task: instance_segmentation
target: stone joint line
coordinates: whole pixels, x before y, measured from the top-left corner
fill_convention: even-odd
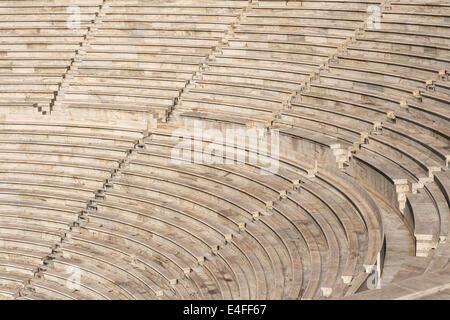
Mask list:
[[[51,102],[49,106],[48,114],[52,114],[53,108],[59,106],[61,98],[64,98],[64,94],[70,86],[70,82],[78,72],[78,69],[83,60],[83,57],[87,54],[86,49],[90,47],[90,42],[95,36],[98,30],[98,26],[101,25],[103,18],[104,18],[109,7],[109,0],[103,0],[103,3],[99,7],[99,11],[95,13],[95,19],[91,23],[86,34],[84,36],[83,40],[80,45],[75,55],[67,69],[67,72],[63,75],[63,79],[59,86],[59,88]]]

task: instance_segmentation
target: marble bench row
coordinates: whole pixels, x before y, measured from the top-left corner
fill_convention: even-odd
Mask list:
[[[111,177],[111,168],[100,166],[96,168],[92,158],[86,156],[87,164],[65,163],[59,154],[52,163],[48,152],[49,148],[68,148],[73,150],[84,144],[83,150],[78,151],[83,153],[92,148],[129,150],[142,135],[140,129],[129,129],[112,126],[91,125],[66,122],[32,121],[2,121],[0,132],[6,149],[17,150],[17,155],[29,152],[26,158],[13,160],[10,155],[2,163],[1,178],[2,182],[1,197],[2,214],[1,218],[2,238],[1,245],[3,254],[1,259],[3,265],[7,267],[10,275],[24,276],[24,272],[32,275],[14,284],[16,296],[23,283],[32,277],[37,268],[43,268],[43,259],[51,253],[50,249],[62,239],[65,233],[69,231],[73,222],[76,221],[81,211],[86,209],[89,199],[93,199],[96,191],[104,187],[104,180]],[[53,294],[48,297],[62,297],[57,289],[39,286],[42,299],[44,292]],[[39,146],[47,150],[42,160],[37,159],[39,151],[30,150]],[[116,156],[119,161],[123,156],[122,151]],[[73,160],[77,157],[75,153],[67,159]],[[12,287],[9,281],[4,288]],[[93,152],[93,157],[98,154],[98,150]],[[66,291],[65,298],[70,297]],[[76,293],[74,297],[81,298]]]
[[[63,91],[61,100],[56,107],[61,108],[62,113],[69,107],[69,113],[77,114],[82,113],[89,117],[102,115],[117,119],[126,118],[135,120],[150,113],[156,118],[164,122],[180,92],[186,84],[186,80],[191,79],[193,73],[197,72],[207,55],[211,52],[226,28],[231,22],[220,19],[223,31],[214,39],[203,41],[202,37],[190,37],[194,43],[191,45],[177,36],[176,30],[166,29],[167,39],[173,38],[177,45],[144,46],[142,41],[136,42],[136,31],[126,31],[122,35],[109,32],[109,28],[126,30],[130,23],[138,23],[136,19],[141,19],[140,14],[136,16],[135,11],[144,12],[155,8],[149,3],[130,3],[114,3],[105,10],[105,15],[98,27],[98,38],[93,38],[90,42],[81,63],[77,68],[77,75],[87,72],[97,74],[103,70],[108,73],[147,75],[167,77],[167,71],[176,79],[184,80],[170,83],[170,87],[161,86],[161,82],[156,82],[154,87],[133,86],[125,84],[125,81],[129,83],[135,79],[123,78],[122,84],[103,83],[91,76],[88,84],[82,82],[85,78],[76,76],[70,80],[69,89]],[[231,12],[228,16],[233,21],[242,9],[237,2],[230,2],[216,3],[212,7],[192,5],[188,3],[172,3],[166,6],[153,2],[157,9],[161,10],[158,21],[163,20],[165,9],[169,12],[177,11],[176,17],[183,21],[194,30],[204,28],[201,22],[189,17],[198,12],[203,12],[207,9],[209,14],[199,13],[199,17],[208,20],[217,21],[217,16],[213,12],[220,15],[222,11]],[[159,30],[153,38],[165,44],[165,35],[159,27],[154,28],[139,21],[139,29]],[[178,5],[183,11],[177,12]],[[236,7],[229,7],[230,4],[236,4]],[[146,21],[151,18],[144,16]]]
[[[55,73],[55,75],[61,75],[65,73],[73,60],[77,50],[98,12],[101,1],[82,3],[75,1],[56,2],[52,3],[27,2],[19,1],[14,2],[1,1],[0,5],[2,9],[0,48],[2,52],[2,58],[0,62],[1,69],[13,78],[27,82],[30,74],[41,73]],[[25,101],[35,104],[39,107],[48,107],[59,88],[60,80],[52,85],[24,84],[11,90],[2,86],[2,95],[3,101]],[[72,24],[79,22],[74,28],[69,25],[76,11],[73,6],[79,10],[79,14]],[[34,113],[29,108],[25,113]],[[14,112],[21,112],[18,110],[10,110]]]
[[[300,192],[280,192],[280,188],[291,188],[301,170],[292,168],[293,163],[279,171],[279,175],[270,179],[257,174],[261,168],[248,166],[237,171],[225,167],[183,166],[179,169],[167,165],[162,147],[165,143],[169,152],[170,131],[159,133],[146,143],[146,147],[122,174],[115,178],[114,184],[87,214],[87,221],[71,231],[74,235],[62,244],[51,263],[51,268],[43,271],[42,279],[33,280],[26,298],[75,298],[92,297],[107,299],[198,297],[303,298],[338,296],[348,291],[356,291],[366,276],[364,266],[374,263],[382,238],[379,219],[369,203],[349,185],[345,188],[336,188],[336,183],[345,185],[351,180],[334,177],[330,183],[325,175],[302,185]],[[75,266],[81,270],[82,288],[75,293],[68,290],[64,273],[68,266]],[[195,176],[199,184],[193,185],[169,173],[174,170],[182,170],[184,175]],[[154,258],[156,249],[165,263],[161,266],[143,255],[142,250],[151,252]],[[279,198],[282,193],[286,199],[273,202],[271,210],[267,208],[271,200]],[[240,190],[242,183],[253,184],[249,191]],[[122,266],[130,264],[130,258],[136,266],[131,270]],[[219,271],[226,276],[227,281],[217,277]],[[227,182],[223,180],[221,171],[227,172]],[[117,257],[113,262],[105,251]],[[142,288],[153,288],[144,295]],[[332,192],[336,197],[330,198],[326,192]],[[170,206],[166,201],[167,197],[172,198]],[[219,185],[225,191],[217,193]],[[275,198],[265,198],[271,193]],[[128,280],[119,280],[126,275]]]
[[[379,166],[379,171],[383,173],[383,167],[387,167],[387,162],[393,163],[392,175],[401,175],[405,182],[413,185],[412,191],[425,187],[426,198],[423,202],[434,208],[434,225],[417,218],[416,234],[419,239],[422,234],[432,234],[432,247],[439,239],[443,240],[447,237],[448,223],[448,206],[445,197],[433,182],[433,171],[438,171],[446,167],[448,158],[445,152],[445,147],[448,136],[443,132],[440,144],[431,134],[428,141],[423,135],[419,138],[414,138],[414,134],[411,130],[404,127],[400,126],[387,124],[383,130],[383,135],[376,135],[368,139],[369,145],[364,147],[370,154],[382,158],[386,157],[389,161],[383,160],[385,164]],[[316,135],[323,135],[326,128],[331,127],[330,122],[336,122],[336,113],[334,113],[334,119],[326,118],[321,122],[317,113],[310,115],[283,111],[282,116],[288,121],[295,118],[299,129],[295,131],[297,135],[306,128],[314,131]],[[358,129],[347,128],[338,126],[328,132],[328,136],[339,137],[341,145],[345,146],[344,142],[351,143],[361,143],[361,133],[372,130],[375,123],[364,117],[360,123],[366,125]],[[393,204],[403,210],[407,200],[404,193],[410,190],[406,185],[407,190],[395,190],[391,193],[393,200]],[[410,211],[420,211],[420,200],[417,206],[411,205],[419,195],[408,195],[408,208],[413,207]],[[319,138],[313,138],[313,144],[324,144]],[[302,133],[302,137],[311,139],[314,135]],[[352,134],[354,138],[345,138],[345,130],[350,132],[346,135]],[[425,232],[419,230],[422,227],[435,229]],[[304,106],[297,107],[294,103],[292,108],[302,110]],[[436,156],[431,158],[430,150],[436,152]],[[417,250],[422,254],[431,248]],[[422,156],[423,152],[430,155],[428,158]],[[296,125],[291,122],[283,122],[287,125]],[[328,142],[328,147],[332,148],[332,144]],[[410,217],[410,226],[414,225]],[[353,118],[354,126],[358,123]],[[281,120],[274,123],[283,123]],[[340,134],[339,130],[344,131]],[[366,183],[371,184],[370,180]],[[360,172],[354,175],[358,176]],[[313,124],[317,124],[315,128]],[[297,146],[295,150],[299,150]],[[351,118],[346,116],[344,118]]]

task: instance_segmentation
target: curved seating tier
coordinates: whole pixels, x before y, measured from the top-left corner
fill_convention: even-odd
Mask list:
[[[20,1],[0,1],[1,14],[0,33],[0,50],[2,54],[0,60],[0,93],[2,97],[2,108],[14,113],[18,111],[24,114],[35,114],[43,109],[47,110],[59,89],[63,76],[69,68],[84,37],[87,33],[91,23],[99,9],[102,0],[88,1],[32,1],[18,0]],[[76,19],[71,17],[77,13]]]
[[[265,169],[259,164],[213,165],[184,163],[173,164],[171,151],[178,141],[171,126],[151,133],[141,147],[109,182],[111,186],[90,202],[78,224],[60,223],[69,229],[46,254],[51,258],[40,270],[22,292],[28,299],[180,299],[185,298],[212,299],[307,299],[345,295],[356,291],[367,277],[366,266],[378,263],[383,236],[380,214],[370,196],[364,193],[354,180],[341,173],[324,173],[307,179],[309,168],[284,158],[280,168],[275,175],[261,175]],[[74,291],[67,284],[72,269],[78,270],[81,279],[79,287]],[[257,157],[253,149],[244,149],[248,157]],[[212,142],[206,140],[200,142],[206,146]]]
[[[364,28],[364,33],[353,20],[353,34],[335,31],[347,29],[337,23],[326,31],[315,32],[314,23],[320,24],[320,16],[329,14],[335,7],[312,11],[309,2],[260,2],[246,14],[246,20],[236,28],[234,37],[228,41],[228,46],[209,63],[202,79],[191,89],[184,93],[174,113],[174,120],[186,126],[194,126],[196,121],[201,121],[206,128],[246,127],[253,126],[279,129],[281,137],[281,153],[294,156],[299,152],[313,156],[319,163],[319,168],[334,161],[349,174],[359,181],[377,198],[385,198],[388,202],[383,205],[385,215],[397,214],[400,218],[396,223],[404,224],[403,241],[406,250],[398,254],[398,262],[389,261],[390,268],[385,277],[390,280],[396,268],[410,251],[410,234],[415,237],[415,255],[424,256],[448,238],[449,203],[444,190],[434,179],[435,173],[447,174],[449,156],[448,105],[450,101],[447,88],[448,46],[444,39],[448,34],[448,26],[442,23],[448,16],[446,4],[399,4],[403,8],[421,6],[432,13],[422,14],[399,10],[394,4],[382,10],[381,28]],[[304,34],[296,33],[291,29],[303,13],[311,15],[305,19],[317,19],[309,25],[296,25]],[[387,247],[387,256],[394,257],[397,250],[395,243]],[[341,14],[336,20],[345,21],[345,13]],[[296,78],[297,88],[288,81]],[[359,8],[362,17],[366,8]],[[259,30],[250,30],[251,26],[257,26]],[[243,76],[245,70],[253,76]]]
[[[129,206],[138,206],[154,212],[149,218],[171,225],[169,211],[182,213],[183,218],[176,214],[177,228],[184,230],[202,230],[206,227],[210,228],[209,234],[191,235],[203,243],[194,247],[204,247],[207,255],[211,247],[220,248],[217,254],[221,253],[222,247],[228,249],[227,239],[232,239],[232,244],[238,247],[242,236],[260,261],[256,263],[266,271],[261,274],[249,267],[244,274],[247,278],[254,274],[256,278],[236,282],[240,285],[255,282],[261,286],[265,283],[267,288],[250,288],[244,296],[251,298],[310,298],[343,294],[358,287],[360,278],[365,276],[364,266],[375,263],[382,241],[381,220],[375,206],[350,196],[353,201],[349,201],[335,185],[341,183],[355,183],[337,175],[330,183],[326,176],[302,183],[299,191],[294,188],[310,169],[298,169],[299,164],[286,159],[276,175],[261,176],[261,166],[242,163],[231,165],[220,165],[194,164],[186,159],[184,164],[171,164],[172,160],[183,161],[183,157],[176,159],[171,152],[175,147],[178,139],[171,130],[160,129],[151,134],[144,149],[130,161],[129,165],[114,182],[114,190],[106,192],[106,199],[98,207],[108,206],[108,210],[102,210],[102,217],[114,206],[108,202],[121,202]],[[234,265],[235,261],[227,263],[232,269],[245,266],[244,256],[238,266]],[[247,158],[251,158],[257,155],[250,149],[244,149]],[[326,189],[336,195],[334,202],[329,202]],[[275,245],[277,249],[278,258],[271,252],[264,252]],[[239,250],[244,254],[249,254],[241,247],[233,256],[237,259]],[[286,276],[284,281],[276,276],[280,272]],[[197,141],[205,146],[213,142],[207,141]],[[180,245],[185,248],[194,248],[186,243]],[[343,235],[350,240],[343,241]],[[231,292],[232,298],[238,294]],[[269,260],[262,260],[266,255]],[[269,286],[274,282],[275,288]],[[367,228],[372,230],[367,234]]]
[[[409,300],[413,299],[424,300],[443,300],[448,299],[448,266],[450,254],[450,247],[448,242],[438,248],[433,254],[426,258],[418,257],[409,257],[404,263],[401,270],[395,275],[394,282],[377,290],[371,290],[354,295],[350,298],[355,299],[368,299],[373,300],[384,299],[396,299]]]
[[[152,117],[164,122],[187,84],[197,72],[227,31],[230,24],[237,19],[248,1],[221,1],[199,2],[173,1],[167,4],[157,1],[111,1],[104,4],[102,11],[95,23],[95,29],[86,41],[73,73],[60,99],[55,105],[55,111],[72,114],[84,114],[88,117],[101,117],[113,119],[128,119],[135,120],[147,117]]]
[[[332,1],[282,2],[262,1],[251,7],[245,14],[245,18],[233,31],[233,35],[219,53],[214,55],[202,74],[202,78],[182,96],[181,101],[173,113],[174,118],[192,117],[192,112],[201,113],[207,117],[216,118],[219,111],[222,120],[226,119],[231,122],[241,114],[245,114],[253,121],[268,126],[284,107],[289,100],[299,89],[301,83],[307,81],[336,51],[338,46],[354,32],[355,25],[362,25],[368,3],[357,5],[343,1]]]
[[[241,299],[414,298],[431,299],[448,297],[449,176],[450,30],[450,5],[445,1],[311,0],[300,1],[246,0],[175,0],[165,3],[158,0],[86,0],[18,1],[0,0],[0,273],[0,299]],[[369,276],[375,269],[381,277],[382,290],[370,290]],[[277,146],[274,150],[260,150],[262,138]],[[239,129],[232,140],[223,139],[231,129]],[[430,281],[425,285],[415,285],[419,281]]]
[[[17,295],[19,291],[37,271],[45,267],[45,258],[53,252],[55,244],[61,241],[72,228],[74,222],[98,189],[102,188],[105,180],[110,178],[111,170],[117,167],[122,157],[142,135],[134,129],[123,129],[116,127],[63,122],[51,122],[42,120],[31,121],[0,121],[0,137],[2,148],[0,170],[0,201],[1,257],[2,275],[7,274],[9,278],[5,276],[1,286],[5,291],[5,295],[12,294]]]

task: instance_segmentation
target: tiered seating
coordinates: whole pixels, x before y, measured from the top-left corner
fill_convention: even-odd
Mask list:
[[[31,114],[47,110],[55,96],[64,75],[70,66],[91,23],[99,9],[100,0],[90,1],[77,1],[73,0],[55,1],[21,1],[0,1],[1,14],[0,31],[0,50],[2,54],[0,60],[0,93],[2,97],[1,107],[2,111],[24,114]],[[69,8],[76,5],[79,10],[79,17],[70,17],[77,13]]]
[[[150,115],[164,122],[185,86],[199,70],[205,60],[218,45],[228,27],[239,15],[247,1],[228,1],[197,2],[173,1],[168,4],[152,1],[114,1],[106,2],[96,23],[96,29],[86,43],[85,52],[79,57],[80,61],[62,100],[58,104],[59,108],[69,108],[68,112],[74,114],[86,114],[91,117],[105,117],[113,119],[141,119]]]
[[[1,250],[2,290],[6,293],[17,294],[24,281],[32,277],[39,267],[43,267],[43,258],[51,253],[55,244],[62,240],[82,210],[85,210],[88,200],[93,197],[95,192],[103,187],[104,180],[109,178],[113,169],[117,167],[122,157],[141,135],[136,131],[114,127],[52,122],[38,121],[0,121],[0,142],[1,146],[0,159],[0,207]]]
[[[427,2],[416,1],[411,3],[405,2],[392,2],[390,8],[384,9],[381,28],[367,28],[363,34],[357,34],[354,43],[349,44],[344,52],[338,55],[336,60],[330,64],[330,71],[334,77],[341,79],[347,78],[357,87],[385,93],[398,103],[403,100],[407,100],[405,106],[434,121],[445,119],[445,107],[448,103],[448,96],[442,89],[433,93],[434,84],[437,80],[446,79],[447,70],[449,66],[448,43],[441,39],[435,39],[431,34],[436,34],[445,38],[449,33],[449,27],[442,22],[449,19],[450,7],[445,3],[435,2],[431,4]],[[428,30],[429,26],[436,29]],[[419,6],[422,10],[416,10]]]
[[[407,179],[414,189],[423,188],[425,184],[432,181],[433,173],[439,171],[447,166],[446,146],[447,136],[443,128],[423,128],[417,121],[410,118],[403,118],[403,114],[397,117],[395,125],[385,120],[380,103],[380,108],[345,97],[341,97],[345,92],[354,93],[351,89],[347,91],[338,91],[335,87],[320,85],[312,85],[310,92],[302,93],[300,102],[294,102],[291,109],[282,113],[280,120],[276,122],[282,125],[288,125],[309,130],[338,139],[337,142],[347,147],[350,152],[362,149],[355,154],[357,158],[364,156],[374,156],[383,158],[384,162],[392,162],[388,166],[400,167],[404,172],[392,179]],[[417,132],[421,132],[420,138],[416,137],[410,126],[415,126]],[[320,94],[324,88],[332,94]],[[426,125],[431,122],[423,121]],[[392,170],[399,173],[398,169]]]
[[[326,10],[311,10],[310,6],[320,5],[319,2],[281,2],[261,1],[248,12],[244,21],[238,25],[228,46],[210,62],[202,80],[198,81],[195,87],[184,94],[175,114],[182,118],[185,125],[191,125],[193,120],[214,121],[215,128],[220,123],[238,125],[261,124],[280,130],[282,155],[300,152],[314,155],[320,166],[335,160],[340,168],[351,164],[348,172],[378,194],[390,200],[390,211],[402,210],[409,228],[416,238],[416,255],[425,255],[441,241],[445,241],[448,234],[448,204],[443,194],[433,181],[434,174],[448,167],[448,117],[445,112],[449,100],[444,90],[433,92],[436,82],[445,89],[447,48],[442,44],[430,55],[424,54],[432,44],[417,40],[416,33],[408,31],[418,28],[422,34],[434,32],[446,35],[446,25],[429,26],[420,23],[420,18],[414,19],[415,27],[408,21],[382,20],[382,30],[366,29],[366,33],[360,34],[354,21],[345,14],[352,10],[364,20],[368,3],[350,9],[350,3],[331,2]],[[306,90],[288,104],[289,98],[295,95],[302,80],[297,74],[297,90],[288,82],[286,76],[282,80],[280,71],[267,81],[260,75],[257,87],[253,69],[269,72],[265,67],[280,64],[290,65],[286,70],[297,70],[293,64],[298,58],[313,69],[302,69],[306,78],[310,77],[312,82],[306,84]],[[313,23],[296,26],[304,31],[301,49],[308,52],[292,51],[298,41],[292,29],[300,12],[311,15]],[[338,20],[333,27],[319,26],[320,17],[334,12],[334,20]],[[331,59],[316,81],[314,73],[331,55]],[[446,16],[446,4],[435,4],[442,9],[438,19]],[[352,21],[348,34],[344,30],[346,21]],[[243,76],[242,71],[251,69],[252,77]],[[411,64],[398,63],[406,57],[410,57]],[[389,45],[388,51],[378,50],[383,45]],[[376,174],[382,179],[373,185]],[[268,35],[281,35],[275,41]],[[250,26],[258,26],[258,31],[249,30]],[[384,37],[386,29],[393,38]],[[385,14],[397,15],[393,9]],[[282,85],[275,87],[276,77]],[[285,35],[290,41],[280,41]],[[398,34],[402,34],[402,42],[398,40]],[[340,45],[348,43],[342,51]],[[380,36],[371,36],[378,31]],[[356,169],[359,164],[365,169]],[[321,56],[323,60],[313,60]],[[246,115],[241,120],[239,114]],[[405,30],[410,37],[403,35]]]
[[[449,99],[445,92],[430,92],[439,76],[443,76],[447,68],[445,44],[434,42],[432,38],[420,42],[416,36],[431,33],[427,28],[432,25],[429,19],[436,19],[434,28],[439,28],[438,34],[447,34],[446,25],[437,21],[448,14],[446,5],[438,3],[430,6],[430,13],[426,12],[422,15],[408,10],[409,4],[399,5],[406,11],[400,11],[393,2],[392,10],[384,11],[380,29],[367,29],[364,34],[356,36],[356,41],[348,46],[344,52],[331,61],[328,72],[323,72],[318,81],[311,83],[308,91],[301,94],[301,103],[292,105],[292,111],[283,112],[280,122],[287,125],[304,127],[336,138],[352,152],[359,149],[350,163],[349,173],[366,183],[368,187],[376,190],[402,211],[406,208],[405,217],[417,240],[417,255],[426,255],[428,250],[436,246],[439,240],[445,241],[448,234],[448,203],[433,181],[434,173],[446,169],[448,165],[448,118],[446,111]],[[404,57],[409,54],[411,64],[404,64]],[[420,70],[435,70],[434,73],[421,72]],[[408,19],[411,15],[415,17],[412,24]],[[439,14],[435,14],[435,6],[440,8]],[[409,6],[421,6],[415,2]],[[397,67],[399,60],[403,63]],[[407,26],[415,23],[415,27]]]

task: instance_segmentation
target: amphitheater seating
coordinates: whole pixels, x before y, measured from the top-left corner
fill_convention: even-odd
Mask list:
[[[137,3],[132,1],[118,1],[105,4],[95,24],[95,28],[87,40],[73,74],[70,85],[55,107],[75,114],[86,113],[91,117],[102,116],[117,119],[133,119],[145,117],[149,115],[164,122],[178,98],[190,80],[197,72],[213,49],[219,45],[220,38],[227,30],[228,25],[237,17],[244,6],[245,1],[216,1],[212,3],[197,4],[178,1],[167,4],[156,2]]]
[[[394,283],[385,286],[377,290],[371,290],[354,295],[350,299],[397,299],[408,300],[412,299],[427,300],[433,300],[448,299],[448,289],[447,291],[448,281],[444,278],[448,276],[449,247],[448,242],[438,248],[433,254],[426,258],[410,257],[404,264],[401,270],[396,274]]]
[[[29,103],[32,107],[24,108],[27,112],[32,114],[43,108],[48,108],[55,96],[64,75],[74,59],[80,43],[87,32],[91,22],[94,18],[101,2],[100,0],[94,1],[54,1],[48,2],[35,1],[31,3],[27,1],[0,1],[1,12],[2,17],[0,27],[0,49],[2,53],[0,60],[0,72],[1,76],[0,91],[2,98],[2,103],[11,103],[11,105],[5,105],[12,113],[16,111],[15,103]],[[71,22],[71,15],[76,12],[70,9],[75,4],[80,12],[77,19]]]
[[[310,225],[311,229],[315,224],[314,217],[317,207],[312,212],[308,213],[308,209],[305,209],[305,216],[300,221],[298,208],[302,194],[292,193],[292,199],[284,205],[279,199],[287,196],[290,199],[292,191],[287,191],[292,189],[292,177],[285,176],[284,181],[290,181],[290,185],[282,180],[276,183],[281,177],[279,177],[269,184],[253,173],[255,169],[243,164],[242,171],[234,166],[227,170],[226,165],[218,167],[214,167],[201,165],[193,167],[191,165],[167,166],[167,162],[170,161],[170,151],[173,147],[173,137],[167,132],[158,133],[151,134],[151,139],[146,145],[145,151],[141,151],[138,157],[130,163],[130,169],[124,170],[124,176],[114,184],[119,187],[123,194],[121,197],[125,197],[125,190],[127,195],[131,193],[135,193],[143,195],[156,194],[153,196],[159,198],[163,195],[157,195],[163,193],[164,197],[175,197],[180,199],[173,203],[180,203],[180,205],[186,201],[199,205],[207,199],[211,199],[211,204],[201,206],[206,207],[214,207],[213,203],[219,200],[225,208],[231,205],[230,209],[220,211],[231,211],[233,207],[239,208],[243,210],[241,219],[233,214],[234,223],[238,225],[244,221],[249,227],[249,219],[254,219],[256,213],[259,218],[263,221],[275,220],[280,221],[275,224],[269,224],[270,228],[281,228],[279,226],[292,224],[296,229],[301,231],[301,236],[306,237],[305,233],[313,232],[308,239],[305,239],[308,249],[302,249],[301,253],[309,249],[312,261],[308,263],[311,269],[316,269],[315,264],[319,269],[329,266],[334,263],[338,264],[334,270],[335,273],[330,274],[327,279],[320,279],[320,274],[316,274],[306,285],[304,297],[312,298],[317,295],[317,291],[321,288],[325,295],[331,294],[334,287],[339,287],[340,292],[344,292],[346,286],[354,276],[354,270],[360,269],[364,260],[360,261],[359,268],[355,265],[357,262],[353,260],[347,264],[345,268],[339,265],[339,259],[333,258],[324,253],[322,250],[327,247],[326,243],[331,235],[325,236],[321,239],[316,237],[322,232],[338,232],[327,228],[327,222],[323,221],[324,226],[318,226],[317,235],[314,237],[314,231],[306,229],[304,225]],[[351,251],[357,251],[362,250],[359,254],[363,256],[364,249],[368,247],[358,248],[358,244],[352,243]],[[192,176],[195,176],[196,183],[195,187],[188,182]],[[219,171],[223,171],[227,173],[227,178],[226,182],[219,178],[224,174]],[[299,297],[299,289],[297,289],[290,294],[294,294],[291,298]],[[239,203],[253,203],[257,206],[246,207]],[[281,172],[292,172],[287,163],[285,168]],[[377,242],[376,237],[368,242],[370,246]],[[204,169],[211,170],[211,173],[205,176]],[[340,277],[338,273],[344,271],[346,272],[345,276]],[[213,190],[223,190],[220,194],[216,191],[206,191],[210,189]],[[185,182],[179,179],[185,176],[188,180]],[[145,185],[158,186],[157,188],[144,187]],[[276,233],[283,238],[283,232],[280,231]],[[162,147],[168,149],[165,156]],[[281,185],[276,190],[272,187],[277,185]],[[313,215],[313,220],[308,221],[310,215]],[[367,258],[369,261],[375,259],[372,257]],[[363,243],[367,246],[367,238]],[[302,190],[308,187],[302,185]],[[191,207],[191,205],[185,205],[182,207]],[[355,209],[349,209],[348,214]],[[328,231],[318,231],[323,228]],[[145,189],[146,193],[138,190]],[[246,198],[255,200],[245,201]],[[268,210],[273,212],[273,214],[267,213]],[[310,196],[312,202],[315,197]],[[354,214],[358,215],[358,211],[354,211]],[[159,183],[151,183],[151,181],[156,181]],[[319,201],[316,206],[321,206]],[[297,259],[303,255],[297,255]],[[288,240],[291,236],[286,238],[288,244]],[[341,232],[348,232],[346,229]],[[365,219],[368,217],[363,217],[360,219]],[[296,251],[291,251],[291,255]],[[200,195],[195,196],[196,192]],[[276,204],[279,200],[280,205]],[[269,190],[263,190],[271,187]],[[336,214],[329,211],[330,214]],[[268,214],[270,215],[262,220]],[[371,223],[380,223],[372,221]],[[121,181],[126,178],[125,182]],[[163,186],[168,183],[167,187]],[[325,214],[326,210],[321,213]],[[203,192],[204,196],[200,196]],[[260,205],[256,205],[259,201]],[[322,282],[324,285],[320,286]]]
[[[392,173],[390,179],[391,188],[380,187],[380,193],[391,199],[394,207],[403,211],[407,200],[406,195],[412,192],[408,199],[417,198],[419,192],[423,196],[417,205],[427,205],[435,213],[431,223],[415,219],[411,213],[404,213],[406,219],[410,221],[410,233],[423,227],[432,228],[432,247],[436,247],[438,238],[445,242],[447,231],[448,204],[432,182],[434,174],[448,167],[448,135],[446,131],[448,98],[444,92],[431,92],[429,84],[440,83],[445,89],[445,81],[437,80],[445,75],[446,63],[446,47],[442,44],[419,42],[418,32],[402,39],[386,37],[385,30],[367,30],[362,36],[354,27],[356,37],[354,44],[348,44],[342,53],[331,57],[329,65],[316,81],[314,74],[310,76],[313,80],[304,92],[300,92],[298,102],[279,102],[281,111],[261,109],[259,102],[249,109],[250,102],[236,105],[231,101],[239,101],[234,84],[230,85],[230,102],[219,100],[224,93],[210,90],[207,97],[203,88],[212,82],[198,81],[197,87],[183,95],[181,106],[173,115],[187,118],[228,123],[235,125],[249,125],[244,121],[238,119],[237,113],[248,114],[246,118],[253,124],[260,119],[270,126],[269,112],[274,113],[274,125],[282,134],[300,142],[286,142],[290,149],[307,151],[319,160],[324,160],[323,154],[332,152],[339,167],[345,167],[348,162],[365,155],[375,157],[376,163],[369,163],[369,170]],[[278,17],[273,12],[308,12],[308,4],[303,3],[297,9],[295,1],[276,7],[268,3],[268,9],[260,3],[260,7],[246,15],[250,22],[237,28],[235,39],[229,40],[229,48],[207,65],[215,72],[205,71],[204,76],[216,80],[225,72],[233,71],[233,77],[227,73],[226,78],[229,82],[245,82],[238,75],[241,63],[256,68],[251,60],[266,52],[272,59],[284,53],[287,62],[295,60],[289,51],[280,51],[285,46],[291,49],[296,43],[276,41],[273,45],[268,35],[272,31],[270,23],[261,23],[262,31],[242,30],[252,25],[257,25],[257,10],[265,13],[264,21],[289,21],[289,14]],[[308,48],[310,57],[323,54],[324,62],[332,45],[327,37],[323,47],[310,47],[303,42],[301,48]],[[409,22],[389,21],[385,25],[391,35],[395,36],[391,29],[403,36]],[[437,27],[420,27],[420,34],[447,34],[442,23]],[[320,63],[305,58],[299,58],[315,68],[302,70],[305,74],[318,69]],[[368,175],[359,178],[362,183],[372,184],[373,180]],[[416,253],[422,256],[421,240],[417,239]],[[252,86],[245,96],[249,96],[258,89]],[[360,177],[364,172],[353,173],[353,165],[349,173]],[[353,35],[334,33],[344,38]],[[406,55],[411,64],[403,64]],[[183,120],[184,125],[192,125],[191,121]],[[421,132],[420,138],[416,138],[414,132]],[[276,60],[267,60],[273,66]],[[218,117],[217,111],[225,115]],[[394,16],[396,12],[386,11]],[[317,40],[319,32],[312,39]],[[372,77],[367,80],[367,72]],[[297,76],[299,84],[303,80]],[[317,152],[325,145],[325,150]],[[356,152],[355,158],[350,157]],[[284,33],[291,35],[288,30]]]
[[[191,111],[206,114],[208,118],[214,119],[211,113],[216,114],[218,110],[210,111],[216,104],[220,106],[221,119],[231,122],[237,113],[251,114],[252,121],[259,120],[270,123],[289,99],[298,89],[300,83],[307,80],[336,50],[337,45],[351,33],[355,24],[361,22],[365,12],[364,6],[352,8],[351,4],[336,2],[329,6],[328,10],[318,9],[322,2],[291,2],[286,6],[281,6],[277,3],[261,1],[245,14],[246,19],[233,30],[234,37],[228,41],[228,47],[223,47],[220,54],[215,55],[203,74],[203,80],[196,82],[196,86],[184,95],[178,109],[174,111],[174,117],[187,118],[187,124],[192,116]],[[298,85],[296,90],[293,80]],[[295,33],[300,29],[302,33]]]
[[[11,270],[11,278],[4,278],[5,295],[22,287],[27,275],[33,275],[39,268],[43,268],[43,258],[52,253],[54,243],[59,242],[70,229],[72,224],[77,218],[80,211],[86,208],[86,203],[103,184],[128,148],[132,148],[135,142],[140,136],[139,132],[128,129],[121,129],[117,127],[105,127],[56,122],[41,121],[2,121],[0,125],[1,144],[2,144],[0,177],[0,205],[2,209],[0,220],[2,252],[1,262],[3,270]]]
[[[0,275],[0,299],[103,299],[107,300],[148,299],[448,299],[448,274],[450,205],[449,182],[450,24],[450,5],[444,1],[308,0],[303,1],[245,0],[202,1],[98,0],[0,1]],[[380,273],[382,289],[370,290],[369,275],[375,270]],[[241,130],[233,140],[222,139],[232,128]],[[265,141],[277,144],[277,149],[260,150]],[[379,25],[373,25],[371,14],[380,10]]]
[[[144,146],[111,182],[114,187],[105,191],[88,210],[86,217],[56,249],[49,269],[43,271],[40,278],[32,281],[34,290],[25,296],[32,299],[81,299],[89,297],[101,299],[200,298],[299,299],[337,296],[356,291],[363,280],[365,265],[376,263],[383,236],[381,219],[375,205],[356,188],[348,193],[337,187],[357,182],[341,175],[330,177],[325,174],[301,184],[301,190],[297,190],[300,179],[305,179],[309,169],[297,170],[298,162],[283,161],[283,166],[274,176],[261,176],[259,164],[223,165],[218,166],[170,164],[170,152],[177,139],[173,137],[173,128],[168,127],[151,133]],[[81,269],[82,287],[72,293],[64,284],[70,266]],[[334,200],[327,197],[327,190],[335,195]],[[247,149],[248,156],[255,156],[251,149]]]

